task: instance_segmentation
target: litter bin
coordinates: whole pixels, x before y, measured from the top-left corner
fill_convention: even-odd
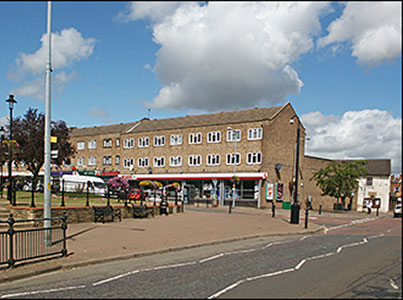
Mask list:
[[[290,209],[291,207],[291,202],[289,202],[283,201],[282,204],[282,208],[285,209]]]
[[[161,200],[160,205],[160,215],[164,214],[168,215],[169,214],[168,209],[168,201],[164,200]]]

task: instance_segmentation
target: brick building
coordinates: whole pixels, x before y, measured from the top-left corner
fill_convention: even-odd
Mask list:
[[[78,151],[71,163],[78,170],[105,172],[117,171],[122,175],[137,181],[147,179],[163,181],[165,183],[180,182],[184,188],[184,196],[200,198],[215,198],[220,205],[232,200],[232,179],[236,173],[237,182],[235,195],[237,205],[245,204],[260,207],[269,205],[266,199],[266,182],[273,183],[274,191],[278,200],[290,201],[291,195],[288,185],[293,179],[296,146],[297,128],[300,127],[300,164],[302,164],[305,142],[305,130],[290,103],[277,107],[257,108],[245,110],[154,120],[144,118],[137,122],[104,126],[97,126],[85,128],[71,128],[71,141]]]

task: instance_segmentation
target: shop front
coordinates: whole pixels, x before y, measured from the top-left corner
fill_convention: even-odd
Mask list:
[[[216,206],[229,205],[229,203],[234,202],[235,206],[250,206],[260,208],[261,200],[260,196],[262,183],[267,177],[267,173],[236,173],[234,177],[234,173],[203,173],[181,174],[150,174],[118,175],[126,178],[135,186],[144,180],[159,181],[164,187],[177,181],[181,186],[178,197],[186,203],[204,203]]]

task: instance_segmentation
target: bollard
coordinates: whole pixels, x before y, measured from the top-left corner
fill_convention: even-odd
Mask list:
[[[275,215],[275,205],[273,200],[272,209],[272,216],[274,219]]]
[[[322,205],[319,205],[319,216],[322,212]]]
[[[379,216],[379,206],[377,209],[376,216]]]
[[[308,227],[308,217],[309,211],[310,210],[306,209],[305,214],[305,229],[309,228]]]
[[[230,200],[229,205],[229,214],[231,214],[232,204]]]

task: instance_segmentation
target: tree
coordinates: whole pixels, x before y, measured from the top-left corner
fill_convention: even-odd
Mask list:
[[[327,167],[323,168],[316,172],[314,174],[312,178],[316,181],[316,185],[322,190],[322,196],[327,195],[337,199],[341,199],[343,207],[345,207],[345,202],[346,198],[350,198],[350,202],[351,204],[354,193],[358,188],[358,180],[361,176],[365,176],[368,171],[364,166],[368,162],[365,160],[358,160],[354,161],[348,161],[342,162],[332,161]]]
[[[19,117],[13,120],[13,139],[15,139],[19,145],[19,150],[15,155],[15,160],[22,163],[33,175],[32,190],[35,190],[39,173],[44,163],[44,137],[45,117],[43,113],[38,113],[37,109],[29,108],[23,118]],[[51,121],[51,136],[57,136],[57,143],[52,145],[51,147],[58,150],[58,157],[52,160],[53,164],[60,166],[75,153],[75,150],[69,141],[69,129],[64,121]]]

